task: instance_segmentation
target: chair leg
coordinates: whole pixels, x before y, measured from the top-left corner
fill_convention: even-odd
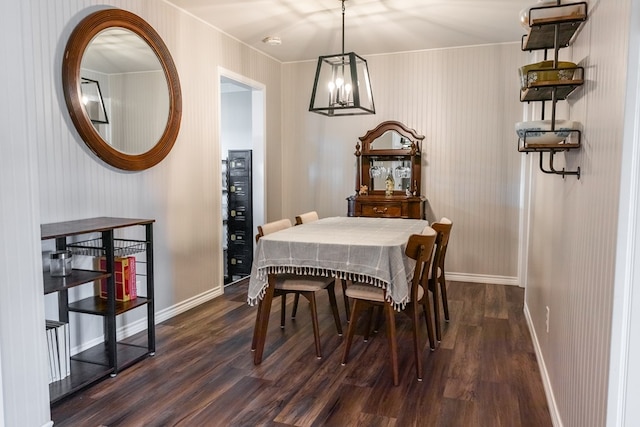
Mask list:
[[[298,305],[299,299],[299,294],[297,293],[295,293],[293,307],[291,317],[293,319],[295,319],[297,312]]]
[[[396,336],[395,319],[395,315],[393,305],[385,302],[384,309],[386,314],[387,320],[387,332],[390,350],[393,378],[393,383],[396,387],[399,383],[398,360],[397,353]]]
[[[258,302],[258,306],[257,310],[253,336],[252,340],[251,351],[255,351],[256,349],[258,338],[259,332],[259,328],[261,316],[261,311],[263,307],[263,300],[260,299]]]
[[[347,284],[347,280],[337,279],[335,280],[340,280],[342,286],[343,296],[344,303],[347,321],[348,324],[350,320],[350,309],[349,300],[346,294]]]
[[[366,331],[365,334],[365,342],[368,341],[370,331],[373,331],[374,335],[378,333],[382,323],[383,317],[383,310],[381,306],[376,305],[371,307]],[[371,326],[373,323],[373,329]]]
[[[423,376],[422,361],[422,354],[419,336],[418,331],[419,317],[418,308],[418,304],[412,303],[410,309],[411,307],[411,314],[413,337],[414,351],[416,368],[416,372],[418,381],[422,381]]]
[[[428,295],[425,295],[422,306],[425,318],[429,342],[431,351],[435,351],[434,326],[433,328],[432,316],[428,299]]]
[[[446,287],[446,282],[444,272],[443,270],[439,279],[442,302],[445,320],[448,322],[450,320],[448,306],[448,301]]]
[[[374,333],[378,333],[382,323],[383,318],[383,314],[382,310],[380,306],[377,306],[375,312],[376,313],[373,331]]]
[[[437,341],[441,341],[441,328],[440,324],[439,307],[438,288],[437,277],[432,283],[433,286],[428,286],[432,291],[432,296],[434,313],[435,329],[435,333]]]
[[[314,337],[316,353],[317,358],[320,359],[322,358],[321,348],[320,341],[319,327],[317,313],[317,307],[314,292],[305,292],[303,295],[309,300],[312,319]]]
[[[342,327],[341,326],[341,322],[338,310],[334,287],[335,281],[326,288],[328,292],[330,303],[332,310],[337,331],[339,336],[343,335]]]
[[[265,344],[273,296],[274,296],[274,285],[272,275],[269,275],[269,285],[261,302],[261,306],[259,309],[259,315],[256,324],[256,329],[254,332],[255,343],[254,364],[257,365],[261,364]]]
[[[348,327],[347,334],[344,345],[344,349],[341,364],[344,365],[347,363],[349,353],[352,341],[355,331],[357,322],[359,315],[363,308],[362,306],[364,305],[362,301],[355,298],[352,303],[351,320]]]
[[[283,329],[285,328],[286,306],[286,295],[284,292],[281,296],[281,322],[280,326],[282,330]]]
[[[375,314],[376,308],[376,306],[370,306],[367,311],[368,318],[367,316],[367,321],[363,337],[363,342],[368,342],[368,341],[370,337],[370,333],[372,328],[373,319]]]

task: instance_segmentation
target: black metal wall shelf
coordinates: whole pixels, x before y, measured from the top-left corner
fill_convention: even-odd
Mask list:
[[[538,84],[532,84],[527,88],[521,91],[520,102],[544,101],[551,101],[553,97],[553,91],[556,90],[556,100],[564,100],[576,89],[585,82],[582,80],[572,80],[552,85],[542,82]]]
[[[588,15],[588,7],[586,2],[562,4],[558,0],[556,5],[533,7],[529,10],[529,32],[522,37],[521,48],[524,51],[545,50],[545,60],[549,49],[553,50],[553,68],[544,71],[558,70],[558,50],[571,44]],[[540,81],[530,82],[520,93],[520,102],[542,102],[542,120],[545,114],[544,102],[551,101],[551,130],[546,132],[554,132],[556,121],[556,103],[560,100],[564,100],[579,87],[584,84],[584,71],[583,67],[577,67],[572,80]],[[540,156],[540,170],[545,173],[566,176],[575,176],[580,180],[580,166],[573,171],[559,170],[554,167],[554,157],[556,153],[579,149],[581,145],[581,130],[570,130],[571,138],[554,144],[534,144],[527,141],[527,134],[522,138],[518,138],[518,151],[523,153],[538,152]],[[539,12],[554,9],[553,18],[544,17],[535,19],[545,14]],[[548,168],[544,164],[544,153],[549,153]]]
[[[569,46],[573,41],[582,24],[587,18],[587,2],[581,2],[562,5],[555,5],[535,7],[531,8],[529,15],[529,33],[523,36],[521,42],[521,50],[528,51],[548,49],[557,49]],[[568,7],[579,7],[579,12],[565,15],[557,14],[558,18],[550,18],[534,19],[532,13],[538,10],[554,9],[558,10]]]
[[[536,152],[544,152],[553,151],[557,152],[573,150],[581,147],[581,130],[569,130],[570,135],[563,141],[556,143],[546,143],[544,144],[528,143],[526,133],[524,138],[519,138],[519,142],[518,151],[523,153]],[[545,132],[551,132],[550,130]]]
[[[584,72],[584,67],[576,67],[573,72],[574,78],[565,80],[547,81],[535,81],[528,83],[527,87],[521,90],[520,97],[520,102],[553,101],[555,96],[555,100],[564,100],[579,87],[585,83],[583,78]],[[568,69],[559,69],[545,69],[544,72],[562,71]],[[540,70],[531,70],[532,73]]]

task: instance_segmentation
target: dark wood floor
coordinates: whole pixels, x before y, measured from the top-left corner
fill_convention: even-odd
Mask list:
[[[279,327],[279,304],[274,304],[263,362],[260,366],[254,366],[250,347],[256,308],[246,305],[246,282],[227,287],[225,295],[157,325],[157,351],[156,355],[61,402],[51,409],[55,426],[434,426],[552,426],[534,351],[523,314],[523,290],[517,287],[451,282],[448,287],[451,322],[445,325],[442,342],[434,353],[429,351],[424,328],[424,382],[416,381],[409,321],[405,316],[397,316],[400,369],[400,386],[392,385],[384,327],[366,343],[359,336],[354,339],[349,364],[341,366],[342,338],[337,336],[326,296],[318,301],[324,359],[316,360],[307,306],[301,306],[296,321],[288,321],[284,332]]]

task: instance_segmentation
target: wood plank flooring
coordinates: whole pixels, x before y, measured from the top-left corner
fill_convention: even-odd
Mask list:
[[[155,355],[51,407],[55,427],[74,426],[415,426],[475,426],[540,427],[552,425],[535,356],[523,313],[523,290],[517,287],[454,282],[447,284],[451,321],[443,324],[443,338],[435,352],[429,351],[424,324],[422,333],[424,382],[416,381],[409,318],[397,315],[400,386],[393,387],[384,325],[367,343],[355,336],[348,365],[341,366],[342,338],[337,335],[326,295],[320,295],[318,300],[323,358],[316,360],[308,306],[301,304],[295,321],[288,319],[284,331],[279,328],[279,300],[273,306],[262,365],[254,366],[250,349],[256,309],[246,304],[247,281],[226,288],[225,295],[157,325],[157,351]],[[342,310],[343,327],[346,331],[346,319]],[[290,314],[293,297],[286,308]]]

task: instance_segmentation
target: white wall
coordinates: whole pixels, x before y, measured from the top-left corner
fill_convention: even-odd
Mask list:
[[[567,168],[581,167],[581,178],[551,176],[535,170],[532,176],[533,201],[532,205],[526,304],[542,361],[547,370],[546,379],[554,397],[551,409],[556,425],[588,427],[605,425],[612,307],[620,182],[621,156],[626,75],[627,39],[630,28],[629,1],[600,0],[589,4],[589,19],[573,45],[573,61],[585,68],[585,85],[571,97],[569,102],[571,119],[581,121],[584,126],[582,150],[565,155]],[[550,310],[548,334],[545,325],[546,306]],[[555,167],[560,168],[563,155],[558,155],[560,162]]]
[[[27,0],[22,2],[11,2],[3,6],[0,16],[0,57],[4,58],[5,66],[0,67],[0,128],[0,142],[2,149],[0,160],[0,233],[2,240],[0,247],[0,357],[2,361],[0,376],[0,425],[9,427],[20,426],[43,426],[49,421],[48,375],[42,293],[42,276],[40,272],[40,248],[37,147],[34,129],[37,125],[34,100],[39,93],[32,83],[38,66],[29,53],[35,44],[39,43],[38,37],[33,35],[36,25],[26,18],[38,2]]]
[[[252,137],[252,90],[248,89],[223,93],[221,99],[221,119],[222,139],[221,143],[222,149],[222,155],[226,157],[226,153],[230,150],[241,150],[252,149],[253,144]]]
[[[518,69],[524,58],[518,43],[373,56],[367,58],[377,114],[370,116],[354,116],[330,118],[307,112],[316,64],[311,62],[285,64],[283,78],[287,83],[283,88],[283,192],[290,195],[284,202],[284,213],[290,217],[307,210],[317,210],[321,216],[346,215],[347,207],[346,197],[355,193],[355,147],[358,138],[384,120],[399,120],[425,136],[423,147],[423,193],[429,200],[429,213],[436,218],[447,216],[453,220],[452,242],[447,257],[447,269],[451,272],[450,279],[517,284],[517,269],[521,154],[518,153],[514,125],[522,116],[517,89]]]
[[[87,149],[74,130],[64,106],[59,73],[63,48],[70,32],[77,22],[94,9],[92,1],[75,1],[62,10],[50,2],[40,1],[33,15],[34,22],[43,22],[36,35],[41,47],[34,52],[38,66],[35,78],[42,101],[33,121],[36,125],[40,189],[39,196],[42,207],[40,221],[44,223],[95,216],[147,217],[156,219],[155,227],[156,307],[159,321],[173,314],[176,306],[187,307],[222,293],[220,185],[220,157],[217,68],[221,66],[273,88],[272,95],[265,101],[272,111],[279,111],[280,64],[244,46],[164,2],[142,2],[129,0],[106,2],[137,14],[149,22],[163,38],[176,63],[182,88],[183,112],[180,134],[172,151],[164,161],[147,171],[132,173],[116,170],[104,164]],[[279,151],[280,115],[276,113],[266,118],[267,142],[276,155]],[[102,330],[100,320],[88,319],[82,321],[90,333],[78,338],[86,341]]]
[[[610,362],[607,415],[607,426],[634,427],[640,417],[640,407],[637,403],[640,395],[640,366],[637,362],[640,358],[640,319],[640,259],[640,217],[638,213],[640,206],[640,37],[640,26],[632,25],[630,30],[627,84],[625,107],[625,123],[621,173],[623,177],[621,184],[621,195],[619,205],[618,239],[616,253],[616,274],[612,321],[611,358]],[[640,0],[632,0],[631,5],[630,22],[640,22]]]
[[[2,377],[2,367],[1,356],[2,352],[1,347],[2,347],[2,343],[0,341],[0,425],[3,426],[5,425],[4,406],[4,399],[3,388],[1,385],[3,384]]]
[[[49,419],[41,289],[39,223],[103,215],[156,218],[157,317],[169,316],[176,305],[185,308],[220,292],[220,189],[217,67],[221,66],[266,85],[266,133],[267,220],[315,209],[323,216],[346,214],[346,197],[355,192],[354,148],[357,138],[383,120],[400,120],[426,136],[423,151],[426,166],[422,183],[434,216],[450,216],[455,223],[447,269],[466,279],[517,282],[518,222],[521,154],[517,153],[513,124],[523,115],[517,94],[517,67],[528,61],[517,44],[374,56],[368,59],[378,113],[374,116],[327,118],[307,112],[314,63],[278,64],[160,1],[111,0],[105,2],[137,13],[155,27],[167,44],[176,62],[183,89],[183,122],[177,143],[166,160],[146,172],[130,173],[113,170],[94,157],[78,137],[65,110],[59,73],[64,45],[74,25],[99,3],[91,0],[71,0],[62,7],[46,0],[26,0],[3,7],[1,52],[13,65],[2,69],[4,109],[2,116],[2,216],[0,338],[4,421],[8,425],[43,425]],[[534,171],[531,255],[526,302],[557,403],[555,415],[568,427],[604,424],[614,259],[626,59],[629,0],[600,0],[591,4],[591,16],[574,49],[574,59],[585,64],[587,84],[571,107],[572,117],[585,122],[584,149],[568,156],[569,166],[581,165],[583,179],[550,177]],[[543,309],[551,307],[551,332],[545,336]]]
[[[275,165],[280,163],[280,64],[235,41],[166,3],[117,0],[102,2],[79,0],[66,2],[64,6],[44,0],[34,0],[3,7],[3,57],[11,58],[12,68],[4,67],[3,72],[5,106],[3,133],[12,133],[3,138],[2,202],[13,202],[3,209],[2,290],[1,311],[4,412],[8,425],[43,425],[48,417],[48,399],[44,339],[39,224],[97,216],[149,217],[157,220],[155,227],[156,308],[159,321],[222,292],[220,189],[220,147],[218,139],[218,77],[216,71],[219,66],[259,82],[270,90],[265,102],[270,112],[265,121],[266,140]],[[173,150],[165,160],[150,170],[133,173],[116,170],[104,164],[89,151],[78,136],[67,113],[61,88],[61,65],[64,46],[72,29],[84,16],[107,3],[136,13],[152,25],[165,41],[176,63],[182,86],[183,112],[181,130]],[[101,322],[84,315],[82,329],[76,332],[76,344],[100,338]],[[280,210],[280,192],[276,187],[267,207],[276,217]],[[55,312],[55,302],[48,298],[46,312]],[[31,402],[27,412],[24,402]],[[10,143],[13,151],[4,148]],[[42,340],[33,340],[40,333]]]

